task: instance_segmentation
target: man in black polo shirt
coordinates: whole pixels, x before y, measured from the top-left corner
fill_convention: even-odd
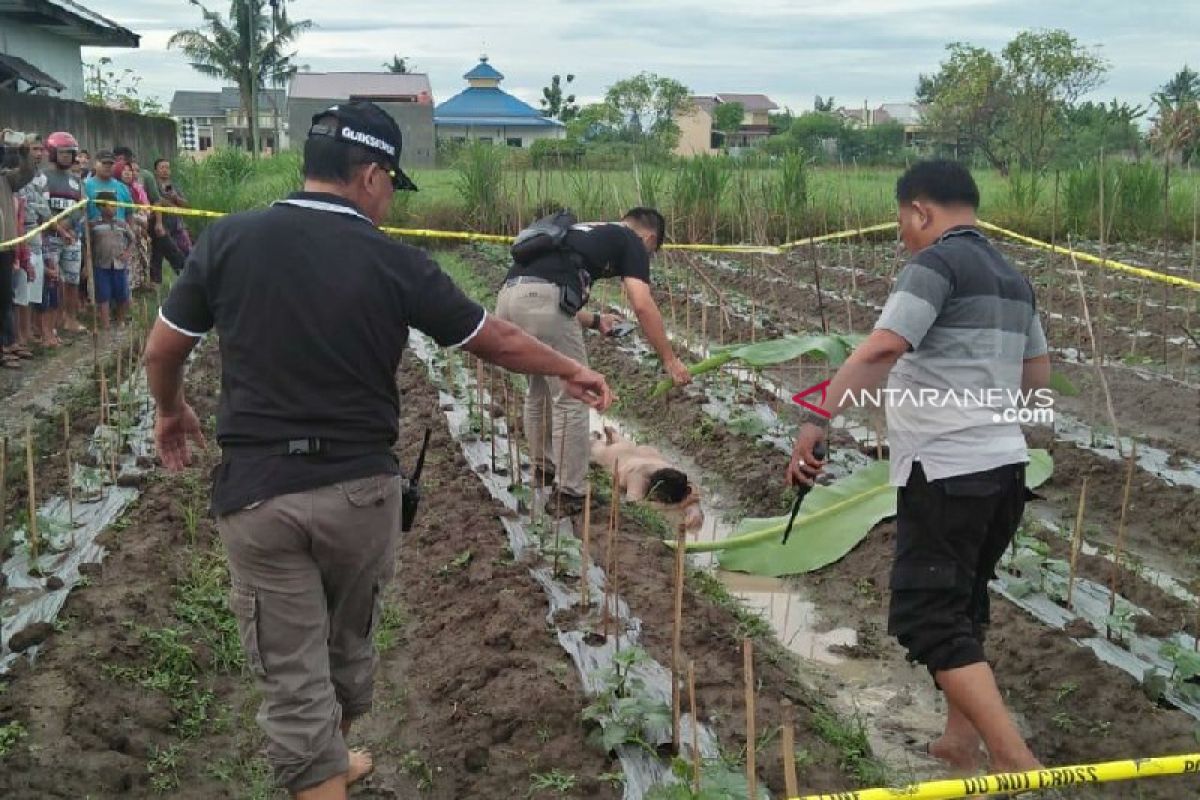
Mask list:
[[[641,328],[677,387],[692,382],[687,366],[675,355],[650,288],[650,255],[658,250],[665,236],[665,218],[655,209],[634,207],[617,223],[579,223],[568,230],[560,252],[550,252],[524,264],[514,263],[499,294],[495,312],[568,357],[587,363],[582,328],[591,328],[607,334],[617,320],[614,316],[583,310],[592,282],[607,278],[620,278]],[[578,513],[585,492],[590,449],[587,407],[572,397],[555,378],[536,376],[530,378],[524,409],[524,426],[534,467],[550,475],[552,463],[563,512]],[[564,302],[564,298],[575,298],[577,302]],[[557,463],[560,451],[563,463]]]
[[[402,133],[390,116],[369,102],[333,107],[314,118],[304,150],[305,189],[267,209],[231,215],[212,225],[199,240],[163,308],[146,348],[147,371],[157,406],[156,441],[164,467],[175,471],[190,464],[189,440],[202,442],[199,420],[183,398],[184,361],[204,332],[217,329],[223,367],[217,433],[224,459],[214,473],[212,509],[230,558],[231,600],[246,658],[265,698],[257,717],[267,736],[267,755],[280,784],[304,800],[346,797],[347,786],[372,768],[367,754],[345,748],[350,722],[370,708],[376,655],[371,641],[383,588],[391,576],[400,526],[402,481],[391,447],[398,436],[399,403],[395,375],[411,326],[423,331],[443,346],[460,347],[507,369],[559,379],[566,392],[601,410],[612,401],[603,377],[493,316],[465,296],[424,252],[392,240],[377,229],[396,190],[415,188],[399,168]]]

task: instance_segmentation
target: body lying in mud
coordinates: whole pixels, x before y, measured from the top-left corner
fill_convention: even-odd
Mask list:
[[[666,511],[680,514],[685,528],[689,533],[699,530],[704,520],[698,487],[693,484],[685,473],[674,466],[655,448],[637,444],[621,436],[613,427],[605,426],[603,434],[597,432],[592,434],[591,461],[611,471],[616,465],[618,487],[630,501],[647,500]]]

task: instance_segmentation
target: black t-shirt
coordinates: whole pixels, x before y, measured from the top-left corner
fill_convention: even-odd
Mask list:
[[[160,314],[177,331],[195,336],[217,329],[223,366],[216,438],[223,446],[269,444],[313,437],[357,445],[378,445],[378,451],[367,455],[327,456],[246,455],[230,448],[214,475],[213,510],[218,516],[271,497],[399,469],[389,450],[399,434],[399,397],[395,377],[411,326],[425,332],[441,346],[461,346],[483,327],[485,310],[464,295],[424,251],[393,240],[379,230],[349,202],[334,195],[300,192],[266,209],[231,215],[211,225],[200,237]]]
[[[581,256],[586,278],[560,254],[550,254],[534,260],[526,265],[514,264],[506,277],[532,276],[543,278],[555,283],[569,282],[586,295],[591,284],[600,279],[632,277],[650,283],[650,258],[642,242],[634,231],[621,223],[582,223],[574,226],[566,233],[565,247]]]

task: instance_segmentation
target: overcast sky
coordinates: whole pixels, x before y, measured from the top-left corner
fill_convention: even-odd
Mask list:
[[[1146,103],[1151,92],[1186,62],[1200,67],[1200,3],[1195,0],[954,0],[756,0],[732,4],[724,0],[552,0],[542,2],[455,0],[427,3],[393,3],[374,0],[290,0],[288,13],[295,19],[309,18],[318,26],[298,41],[298,62],[316,71],[376,70],[396,52],[430,75],[436,103],[448,98],[464,87],[461,78],[483,51],[506,77],[503,87],[534,104],[551,74],[574,72],[580,101],[598,99],[613,81],[645,69],[682,80],[695,93],[760,92],[797,111],[810,108],[815,94],[834,95],[840,105],[910,100],[918,73],[935,70],[948,41],[964,41],[997,49],[1021,29],[1064,27],[1087,46],[1096,46],[1111,63],[1111,71],[1094,98]],[[165,48],[172,32],[199,24],[199,10],[182,0],[82,0],[84,4],[143,36],[140,50],[85,48],[84,61],[107,55],[142,74],[144,90],[168,103],[174,90],[216,88],[220,85],[194,72],[180,53]],[[213,0],[209,7],[226,11],[229,3]]]

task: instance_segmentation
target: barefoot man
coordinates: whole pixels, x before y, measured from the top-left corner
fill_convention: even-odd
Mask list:
[[[1036,313],[1032,286],[986,239],[975,224],[980,192],[966,168],[952,161],[927,161],[913,165],[896,183],[900,237],[912,257],[901,273],[873,331],[832,378],[820,405],[825,414],[809,411],[810,422],[801,427],[788,472],[789,483],[810,484],[824,464],[813,457],[813,445],[825,439],[829,420],[888,377],[886,397],[891,483],[898,487],[896,550],[890,582],[889,630],[915,661],[924,665],[945,695],[949,709],[944,734],[929,745],[929,752],[958,771],[974,772],[983,765],[985,744],[993,773],[1040,767],[1007,710],[984,652],[984,632],[989,619],[988,586],[996,564],[1015,533],[1024,510],[1026,443],[1012,411],[1021,404],[1021,393],[1047,386],[1050,372],[1046,341]]]
[[[301,800],[345,799],[348,785],[371,770],[370,756],[345,745],[352,721],[370,709],[377,657],[372,641],[383,592],[394,571],[404,482],[391,449],[398,436],[399,400],[395,376],[411,326],[423,331],[444,347],[459,347],[509,370],[556,378],[570,395],[602,411],[613,400],[603,377],[493,316],[465,296],[424,252],[391,239],[378,230],[397,189],[416,189],[400,167],[401,130],[387,113],[369,102],[335,105],[314,118],[304,149],[304,189],[266,209],[230,215],[205,230],[173,288],[146,346],[145,360],[157,410],[155,433],[159,456],[169,471],[191,464],[189,441],[203,444],[200,422],[183,397],[184,362],[199,338],[214,328],[219,335],[222,375],[217,430],[223,460],[214,472],[212,508],[228,556],[232,582],[230,598],[246,660],[264,697],[257,718],[267,737],[267,755],[279,784]]]

